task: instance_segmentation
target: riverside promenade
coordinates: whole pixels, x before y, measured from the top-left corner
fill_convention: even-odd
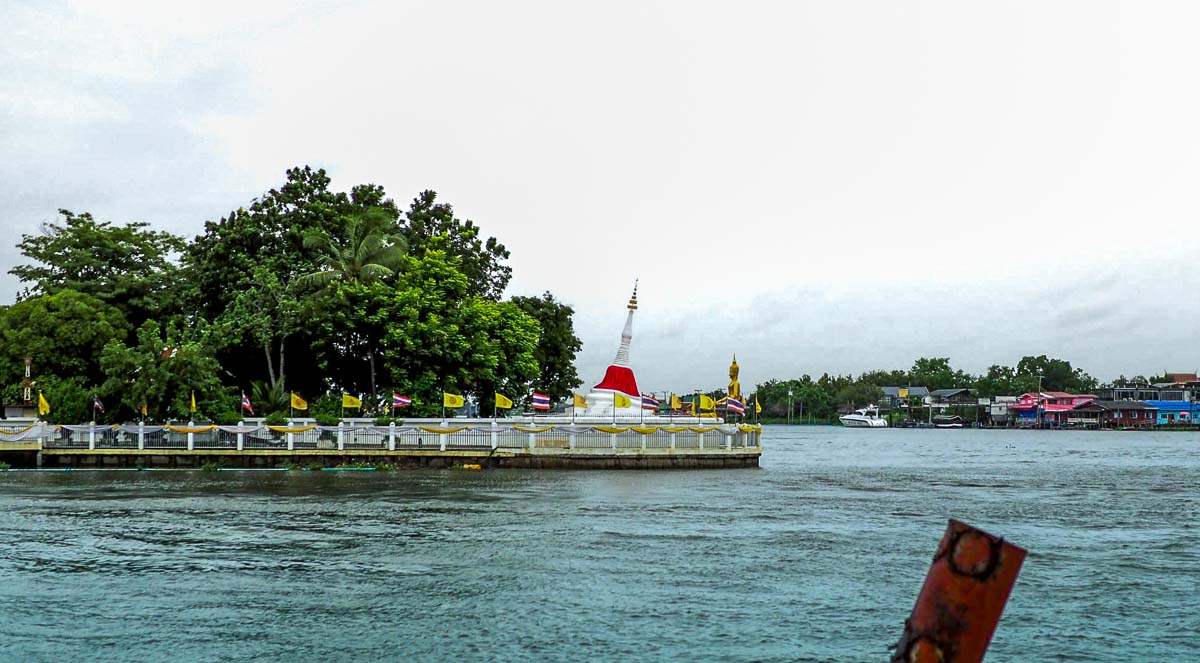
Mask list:
[[[642,469],[727,468],[757,467],[761,453],[761,427],[694,418],[666,423],[545,422],[537,419],[457,419],[413,419],[380,427],[369,420],[345,420],[334,426],[321,426],[310,420],[296,419],[283,426],[270,426],[259,420],[248,420],[233,426],[194,423],[164,424],[141,423],[60,425],[11,421],[0,424],[0,460],[15,467],[80,468],[194,468],[206,466],[237,468],[268,468],[294,466],[385,465],[399,467],[452,467],[466,465],[515,468]]]

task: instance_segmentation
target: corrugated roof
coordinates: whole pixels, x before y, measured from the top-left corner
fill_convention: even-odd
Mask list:
[[[929,396],[940,397],[951,397],[965,393],[969,393],[971,390],[964,388],[952,388],[948,389],[940,389],[929,392]]]
[[[922,397],[929,394],[929,390],[925,387],[907,387],[885,386],[880,388],[885,395],[893,397],[899,397],[899,393],[900,389],[907,389],[909,392],[909,396],[916,397]]]
[[[1108,401],[1094,400],[1076,406],[1075,409],[1083,409],[1097,406],[1106,410],[1153,410],[1159,408],[1140,401]]]

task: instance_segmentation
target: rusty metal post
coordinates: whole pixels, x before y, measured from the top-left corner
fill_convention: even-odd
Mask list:
[[[1026,550],[951,518],[940,543],[922,588],[891,661],[895,663],[978,663],[982,661],[1026,555]]]

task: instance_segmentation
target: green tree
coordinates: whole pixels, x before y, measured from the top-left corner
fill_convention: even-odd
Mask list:
[[[175,286],[177,268],[173,261],[175,255],[184,248],[184,239],[166,232],[149,230],[146,223],[138,222],[117,226],[109,222],[96,221],[90,213],[77,214],[61,208],[62,224],[45,224],[40,235],[23,235],[18,247],[23,255],[34,263],[15,266],[8,271],[26,284],[20,300],[71,289],[94,297],[118,308],[135,325],[160,312],[170,289]]]
[[[36,402],[38,392],[41,392],[50,404],[51,408],[49,414],[45,416],[45,420],[57,424],[78,424],[92,420],[94,412],[92,406],[97,390],[77,376],[64,377],[48,376],[36,380],[34,392],[34,401]],[[98,414],[98,420],[111,419],[111,415]]]
[[[173,325],[164,328],[155,321],[147,321],[137,331],[137,343],[131,346],[118,341],[111,341],[100,354],[100,363],[106,377],[100,393],[115,398],[131,413],[138,412],[144,403],[151,417],[191,417],[189,410],[191,395],[195,394],[199,413],[211,415],[237,409],[239,396],[222,387],[218,375],[220,367],[209,345],[204,340],[206,329],[182,330]]]
[[[556,300],[548,290],[540,297],[513,297],[511,301],[523,311],[539,323],[541,331],[534,355],[539,367],[539,373],[534,382],[534,389],[550,396],[554,400],[569,398],[574,389],[582,383],[575,368],[575,358],[582,345],[573,328],[573,308]]]
[[[509,258],[510,252],[493,237],[482,240],[480,228],[469,220],[463,221],[456,218],[451,205],[436,202],[437,193],[428,189],[413,200],[402,224],[402,230],[411,253],[419,257],[427,250],[444,251],[447,256],[458,260],[459,270],[466,275],[472,293],[493,300],[499,299],[511,277],[511,268],[501,262]]]
[[[269,384],[283,388],[285,383],[288,340],[303,326],[305,309],[295,292],[285,286],[279,279],[277,274],[265,267],[254,268],[252,281],[239,292],[230,304],[215,321],[215,325],[220,331],[218,338],[224,339],[225,344],[248,341],[261,351]]]
[[[524,393],[538,368],[534,354],[540,329],[536,321],[511,303],[490,301],[468,294],[469,284],[467,277],[457,269],[457,261],[438,251],[430,251],[420,258],[410,257],[398,276],[394,288],[375,287],[365,292],[369,295],[358,304],[364,308],[356,315],[387,325],[380,344],[385,368],[393,384],[404,387],[414,399],[413,414],[432,414],[440,412],[441,391],[473,392],[490,399],[492,389],[502,389],[514,394]]]
[[[193,303],[207,320],[220,320],[232,336],[220,349],[219,360],[232,371],[234,380],[243,384],[265,378],[271,385],[286,379],[289,387],[314,392],[322,390],[325,382],[316,357],[306,350],[316,341],[310,332],[323,310],[298,299],[290,284],[297,276],[323,270],[322,254],[304,247],[304,236],[322,233],[330,237],[343,237],[346,220],[380,209],[396,218],[399,212],[380,187],[373,185],[354,186],[349,194],[331,190],[331,181],[325,171],[307,167],[288,169],[285,183],[217,221],[206,222],[204,232],[188,246],[183,258]],[[247,298],[264,298],[265,304],[256,304]],[[296,324],[302,315],[306,325]]]
[[[76,378],[87,384],[97,384],[102,376],[97,359],[102,348],[111,341],[125,339],[131,329],[121,311],[94,296],[67,289],[61,289],[51,293],[28,298],[4,309],[0,314],[0,372],[6,385],[21,380],[24,373],[24,355],[32,356],[34,376],[53,375],[63,379]]]
[[[1094,378],[1081,370],[1073,368],[1069,361],[1055,358],[1049,358],[1045,355],[1026,356],[1021,359],[1016,368],[1016,375],[1034,378],[1042,376],[1041,385],[1043,391],[1061,391],[1079,393],[1090,391],[1096,388],[1097,382]]]
[[[304,236],[304,247],[314,253],[320,269],[298,277],[295,281],[297,287],[324,287],[337,280],[352,284],[363,284],[391,277],[402,262],[406,249],[403,237],[396,233],[396,219],[392,212],[383,208],[370,208],[351,215],[345,219],[344,232],[336,237],[322,231],[311,231]]]
[[[949,358],[927,358],[923,357],[916,360],[909,372],[912,386],[924,386],[931,390],[968,386],[957,382],[961,379],[961,374],[957,374],[951,367]]]

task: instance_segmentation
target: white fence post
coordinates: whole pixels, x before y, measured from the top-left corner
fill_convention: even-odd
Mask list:
[[[395,421],[389,423],[389,428],[388,451],[395,451],[396,447],[396,430]]]
[[[676,433],[671,431],[670,436],[670,440],[669,444],[672,451],[676,448]]]
[[[94,421],[92,426],[89,430],[88,436],[88,446],[89,450],[94,450],[96,447],[95,434]]]
[[[699,450],[704,450],[704,433],[702,432],[697,433],[698,439],[698,446]]]
[[[438,434],[439,442],[439,448],[442,452],[446,451],[447,447],[447,442],[448,434]]]
[[[617,441],[618,435],[617,433],[610,434],[611,440],[611,448],[616,451],[618,445]]]
[[[733,435],[731,434],[725,436],[726,440],[725,448],[728,450],[732,449],[732,443]]]
[[[187,445],[187,450],[190,451],[194,450],[194,433],[189,430],[194,426],[194,422],[190,421],[188,423],[189,431],[186,435]]]
[[[570,432],[568,439],[569,445],[569,449],[576,449],[576,435],[574,432]]]
[[[294,450],[294,434],[291,432],[286,432],[286,438],[287,448],[290,452]],[[287,426],[289,429],[293,427],[293,422],[289,419],[287,423]]]
[[[491,449],[494,450],[498,449],[498,432],[497,423],[494,419],[491,423],[490,439],[491,445]]]
[[[237,451],[244,451],[244,439],[245,435],[240,429],[244,427],[244,421],[239,421],[237,424],[239,428],[239,431],[236,435],[236,447]]]
[[[528,445],[531,452],[536,448],[536,433],[528,433]]]
[[[641,449],[643,450],[647,449],[647,441],[649,436],[645,434],[641,434]]]
[[[339,451],[344,451],[345,447],[345,437],[344,422],[340,420],[338,424],[337,439],[337,447]]]
[[[137,447],[140,451],[145,449],[144,421],[143,422],[139,422],[139,426],[137,436]]]

